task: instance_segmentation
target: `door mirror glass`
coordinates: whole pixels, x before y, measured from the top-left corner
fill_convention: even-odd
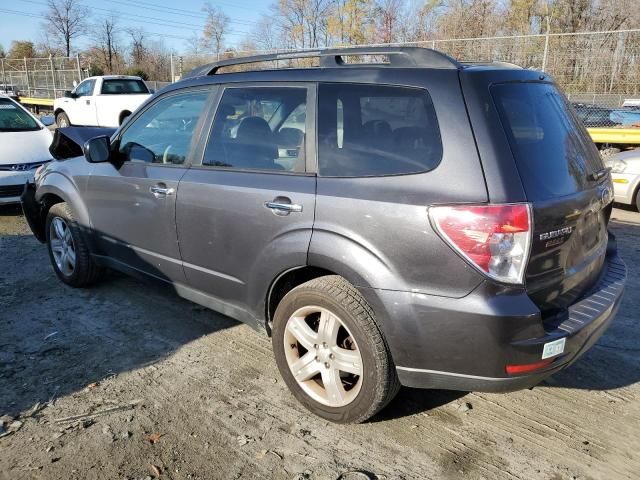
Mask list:
[[[107,136],[100,136],[91,139],[85,143],[83,150],[86,160],[91,163],[100,163],[109,161],[111,157],[110,146],[110,138]]]
[[[66,98],[73,98],[74,96],[73,92],[69,90],[65,90],[67,91],[64,91],[63,96]]]
[[[55,122],[55,120],[53,116],[44,116],[40,118],[40,122],[46,127],[48,127],[54,124]]]

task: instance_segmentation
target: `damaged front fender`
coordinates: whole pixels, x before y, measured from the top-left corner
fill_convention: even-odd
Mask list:
[[[24,190],[21,196],[21,203],[23,212],[30,228],[34,235],[40,242],[44,243],[46,239],[44,222],[42,220],[42,204],[35,199],[36,188],[34,183],[26,183]]]

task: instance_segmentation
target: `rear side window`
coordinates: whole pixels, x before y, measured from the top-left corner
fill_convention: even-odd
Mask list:
[[[248,87],[244,88],[232,87],[225,90],[217,110],[212,130],[205,153],[203,164],[223,168],[278,171],[285,172],[305,172],[305,162],[306,102],[307,92],[306,87]]]
[[[564,97],[554,85],[545,83],[510,83],[491,86],[491,92],[502,122],[528,198],[532,200],[544,200],[560,196],[570,195],[587,187],[587,175],[603,168],[601,159],[592,141]]]
[[[405,87],[352,84],[320,84],[319,89],[318,142],[319,173],[324,176],[352,177],[393,175],[423,172],[434,169],[440,162],[442,155],[442,145],[435,111],[430,97],[425,90]]]
[[[142,80],[128,79],[111,79],[109,80],[104,80],[101,89],[101,94],[145,94],[149,93],[147,86]]]

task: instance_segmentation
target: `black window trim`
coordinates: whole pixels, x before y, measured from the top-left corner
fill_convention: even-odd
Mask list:
[[[86,96],[93,96],[94,92],[95,92],[96,80],[95,78],[87,78],[79,83],[75,88],[74,91],[77,94],[78,87],[82,86],[83,84],[87,84],[87,85],[91,84],[90,92],[86,95],[78,95],[78,99],[79,98]]]
[[[215,84],[219,89],[212,103],[212,107],[208,113],[206,125],[209,130],[206,135],[202,135],[203,140],[198,153],[197,160],[189,168],[215,170],[226,172],[239,172],[294,176],[315,176],[317,171],[316,121],[317,117],[317,82],[302,81],[298,82],[268,81],[260,81],[256,82],[234,82]],[[307,92],[306,99],[305,146],[305,172],[297,172],[282,170],[254,169],[231,167],[223,167],[204,164],[204,155],[212,132],[216,114],[224,94],[229,89],[242,89],[244,88],[305,88]]]
[[[203,128],[206,124],[213,101],[217,93],[217,84],[207,84],[172,90],[155,98],[134,113],[126,123],[111,136],[111,150],[114,151],[114,148],[119,148],[119,142],[124,134],[137,120],[141,116],[148,110],[154,106],[159,102],[171,97],[208,92],[208,97],[205,101],[205,105],[198,122],[194,129],[189,152],[183,163],[177,164],[149,163],[149,165],[156,167],[171,168],[182,168],[186,169],[191,167],[195,158],[198,158],[200,140]]]
[[[113,95],[128,95],[126,94],[133,95],[146,95],[150,94],[149,88],[145,81],[141,79],[127,78],[110,78],[106,79],[103,79],[100,90],[99,95],[106,95],[104,96]],[[122,80],[140,82],[145,86],[147,92],[131,93],[105,93],[104,90],[105,84],[115,81],[124,81]]]
[[[403,84],[383,83],[359,82],[348,81],[344,82],[332,81],[322,81],[317,83],[317,101],[319,101],[319,87],[322,85],[340,85],[363,86],[368,86],[389,87],[398,88],[406,90],[420,90],[424,92],[430,100],[433,107],[437,129],[438,136],[442,150],[439,161],[435,167],[431,169],[412,172],[372,175],[322,175],[319,168],[319,164],[316,164],[316,170],[318,178],[337,179],[362,179],[373,178],[398,177],[424,174],[432,172],[439,168],[442,164],[445,156],[444,151],[444,143],[442,137],[439,120],[433,99],[428,88],[421,86],[416,86]],[[316,143],[318,140],[317,129],[316,131]],[[319,161],[318,155],[315,160]]]

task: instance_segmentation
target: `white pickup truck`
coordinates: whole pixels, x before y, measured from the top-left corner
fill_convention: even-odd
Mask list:
[[[140,77],[130,76],[101,76],[87,78],[77,85],[74,90],[65,92],[64,97],[55,99],[54,104],[54,113],[57,125],[62,128],[73,125],[82,126],[117,127],[149,97],[151,93],[145,83]]]

